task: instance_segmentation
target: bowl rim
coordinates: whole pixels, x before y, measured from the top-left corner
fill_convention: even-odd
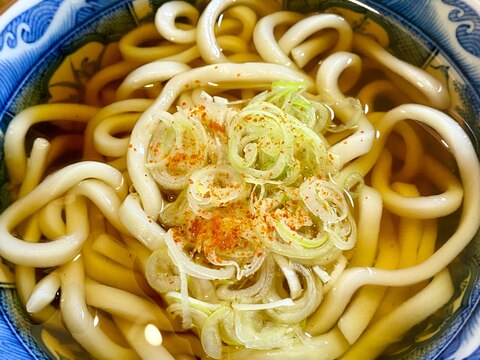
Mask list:
[[[10,0],[4,5],[0,9],[0,17],[1,19],[1,14],[6,12],[13,7],[16,3],[20,3],[25,4],[28,0],[24,1],[18,0]],[[476,0],[462,0],[466,3],[471,4],[480,16],[480,1]],[[393,3],[397,0],[377,0],[377,4],[383,5],[387,3]],[[3,308],[0,307],[0,311],[1,315],[0,318],[0,322],[5,320],[5,316]],[[480,88],[475,89],[478,97],[480,100]],[[7,322],[11,328],[10,330],[14,330],[14,325],[10,323],[7,318]],[[476,299],[477,305],[480,300],[480,297]],[[474,354],[480,354],[480,349]],[[367,2],[371,2],[374,0],[364,0]],[[346,0],[353,2],[357,0]],[[466,80],[469,80],[468,76],[466,76]],[[479,311],[477,307],[477,313]],[[2,350],[0,349],[0,355]],[[473,321],[475,319],[470,319],[471,320]],[[462,74],[462,72],[459,73]]]

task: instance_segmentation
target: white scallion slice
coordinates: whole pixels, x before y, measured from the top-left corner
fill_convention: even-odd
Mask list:
[[[171,256],[173,260],[178,267],[182,266],[186,273],[189,275],[204,279],[215,280],[224,280],[233,278],[235,274],[235,268],[231,266],[219,269],[210,268],[196,263],[185,254],[174,241],[173,235],[174,229],[170,229],[165,236],[165,242],[167,245]]]
[[[236,303],[232,303],[232,307],[234,310],[245,311],[255,311],[271,309],[280,307],[284,307],[293,306],[295,305],[294,301],[290,298],[287,298],[279,300],[265,303],[253,304]]]

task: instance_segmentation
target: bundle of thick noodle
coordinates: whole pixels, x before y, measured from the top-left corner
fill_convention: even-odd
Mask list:
[[[34,321],[44,325],[44,336],[70,336],[85,352],[98,359],[223,359],[374,359],[449,301],[455,291],[447,267],[477,233],[480,215],[480,167],[473,146],[460,125],[444,112],[450,107],[450,96],[441,82],[425,71],[395,58],[374,39],[354,32],[347,21],[335,13],[309,14],[281,11],[276,2],[245,0],[211,0],[202,13],[186,2],[174,1],[161,5],[152,24],[141,25],[111,46],[98,72],[85,84],[84,104],[40,104],[24,110],[11,121],[5,139],[5,159],[16,201],[0,215],[0,255],[14,265],[19,297]],[[437,235],[439,223],[454,216],[456,222],[448,236]],[[48,130],[48,140],[40,135]]]

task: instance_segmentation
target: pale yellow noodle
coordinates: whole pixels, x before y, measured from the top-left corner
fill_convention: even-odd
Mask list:
[[[421,104],[427,104],[440,109],[445,109],[449,107],[450,103],[450,97],[447,88],[441,82],[425,71],[399,59],[391,54],[374,40],[365,35],[355,34],[353,38],[354,49],[361,54],[371,58],[396,75],[395,82],[399,82],[399,79],[403,79],[405,83],[401,85],[408,86],[408,92],[409,96],[413,96]],[[385,74],[389,75],[389,71]]]
[[[334,101],[340,101],[346,98],[345,93],[353,87],[360,77],[361,71],[361,60],[359,56],[355,54],[343,51],[330,55],[322,61],[316,75],[316,81],[317,91],[321,94]]]
[[[40,138],[36,138],[33,144],[30,156],[27,161],[27,163],[24,180],[21,184],[18,194],[18,198],[22,197],[28,193],[36,186],[37,186],[44,174],[46,166],[48,153],[50,149],[50,143],[46,139]]]
[[[325,54],[327,50],[331,50],[336,43],[338,37],[338,33],[332,29],[327,29],[322,31],[322,36],[317,36],[306,40],[299,45],[291,49],[291,56],[295,62],[298,67],[302,68],[304,67],[317,56]]]
[[[118,101],[102,108],[88,123],[84,133],[84,143],[83,160],[103,160],[102,156],[95,150],[94,141],[94,134],[96,126],[102,121],[107,118],[124,113],[140,113],[146,110],[151,104],[153,100],[145,99],[128,99],[126,100]]]
[[[437,219],[424,219],[423,222],[423,230],[419,246],[418,247],[416,263],[420,263],[424,261],[434,254],[436,245],[438,232]],[[429,281],[425,280],[411,286],[411,293],[414,294],[419,291],[427,285]]]
[[[95,238],[93,244],[92,249],[113,261],[127,268],[133,269],[135,258],[135,253],[118,240],[109,234],[105,233]]]
[[[154,324],[160,331],[174,331],[172,323],[165,313],[163,309],[159,308],[157,304],[145,298],[120,289],[98,283],[91,281],[86,281],[85,286],[85,294],[87,304],[110,314],[141,325]]]
[[[130,250],[133,251],[136,257],[134,266],[137,268],[139,267],[141,272],[144,273],[145,271],[145,265],[147,260],[152,253],[149,249],[136,239],[131,236],[127,236],[123,235],[122,238],[123,241]]]
[[[421,241],[418,247],[417,258],[417,263],[421,263],[428,258],[435,252],[435,248],[438,230],[437,225],[437,219],[425,219],[424,222],[423,232],[422,236]]]
[[[378,111],[377,108],[378,104],[385,106],[385,98],[392,104],[392,107],[387,109],[381,109],[384,111],[408,102],[407,96],[399,90],[395,84],[389,80],[379,79],[368,83],[363,87],[360,90],[356,96],[364,105],[367,112],[373,112]]]
[[[350,51],[352,44],[352,29],[346,20],[341,16],[334,14],[318,14],[316,15],[312,15],[292,25],[279,40],[278,44],[280,48],[285,54],[289,54],[293,48],[298,46],[310,36],[319,31],[332,28],[338,32],[338,39],[333,50],[331,51]]]
[[[4,146],[4,156],[11,183],[17,184],[23,181],[25,174],[27,163],[27,157],[25,147],[18,144],[25,144],[25,137],[29,128],[34,124],[47,121],[62,120],[62,121],[87,122],[95,115],[98,109],[90,106],[77,104],[43,104],[30,107],[20,112],[10,123],[5,135]]]
[[[38,213],[39,221],[39,227],[43,235],[49,240],[53,240],[61,236],[66,233],[66,226],[65,222],[63,218],[64,206],[67,201],[73,201],[76,199],[72,196],[73,197],[65,197],[54,200],[45,205]]]
[[[342,333],[351,345],[359,339],[374,317],[379,306],[385,295],[387,288],[383,286],[365,286],[359,290],[348,306],[343,314],[338,321],[338,326]],[[397,238],[396,228],[392,217],[388,212],[384,212],[382,216],[382,223],[379,237],[378,250],[378,255],[374,266],[378,268],[389,269],[396,269],[398,265],[400,250]]]
[[[106,118],[97,124],[93,137],[94,143],[96,151],[102,155],[108,157],[125,157],[128,146],[129,138],[123,134],[129,134],[133,128],[140,115],[137,113],[129,113],[125,114],[119,114],[119,115]],[[114,136],[119,133],[122,137]]]
[[[132,347],[143,360],[156,360],[160,359],[171,360],[175,359],[167,349],[160,343],[150,343],[146,334],[148,328],[144,325],[138,324],[135,322],[130,322],[120,317],[114,317],[115,322],[124,336]],[[152,323],[146,326],[153,326]]]
[[[25,306],[37,282],[36,277],[35,269],[34,267],[19,265],[15,265],[15,275],[16,287],[21,303]],[[39,221],[38,216],[33,215],[28,221],[23,234],[24,241],[37,242],[41,239],[41,235],[39,228]],[[42,311],[29,315],[34,322],[43,323],[53,317],[58,310],[51,306],[47,306]],[[56,328],[62,327],[57,323],[56,323]]]
[[[25,305],[25,309],[30,313],[36,313],[41,311],[45,309],[55,298],[58,291],[60,287],[60,278],[57,272],[53,271],[46,275],[41,280],[37,282],[31,293],[27,302]]]
[[[394,213],[403,216],[408,216],[422,218],[435,218],[448,215],[452,213],[460,207],[463,196],[463,190],[460,181],[447,169],[437,160],[429,156],[423,156],[422,171],[425,176],[443,192],[436,195],[429,195],[413,197],[403,196],[391,188],[389,178],[391,176],[392,156],[388,150],[384,149],[379,158],[372,171],[372,185],[381,192],[385,207]]]
[[[84,136],[79,134],[69,134],[65,135],[59,135],[54,137],[50,142],[50,150],[47,157],[46,162],[47,167],[51,165],[57,160],[59,160],[64,156],[69,153],[81,153],[83,149],[83,140]]]
[[[298,69],[296,65],[291,60],[282,50],[279,46],[275,38],[274,31],[277,26],[284,25],[291,25],[299,21],[304,18],[304,15],[295,12],[283,11],[278,11],[263,17],[256,24],[253,35],[254,44],[259,54],[266,62],[283,65],[293,69]]]
[[[196,25],[199,15],[198,10],[192,5],[183,1],[171,1],[162,5],[161,9],[155,13],[155,26],[160,35],[164,38],[175,43],[193,44],[196,40],[196,31],[195,26],[188,30],[177,27],[175,23],[175,20],[180,17],[186,18],[191,25]]]
[[[90,233],[89,237],[86,241],[82,249],[83,260],[85,264],[85,269],[86,273],[90,278],[106,285],[125,290],[141,296],[145,293],[140,287],[136,279],[140,276],[130,269],[119,264],[105,257],[94,250],[93,245],[94,239],[99,236],[105,234],[107,226],[104,218],[99,210],[95,206],[91,205],[89,207]]]
[[[403,161],[401,169],[393,174],[392,178],[397,181],[410,181],[416,176],[422,173],[422,168],[424,165],[424,151],[422,143],[419,137],[412,126],[406,122],[401,122],[396,125],[394,131],[401,136],[404,142],[404,153],[401,159]]]
[[[69,209],[71,204],[66,204],[66,215],[72,217],[72,221],[67,223],[67,233],[51,242],[41,243],[29,243],[15,237],[10,232],[25,219],[50,201],[62,195],[80,181],[90,177],[104,180],[115,188],[122,186],[122,175],[112,168],[100,163],[84,162],[68,166],[49,176],[38,186],[24,197],[18,200],[3,212],[0,222],[0,232],[2,236],[0,247],[3,257],[18,264],[41,267],[57,266],[71,260],[80,250],[88,234],[89,228],[85,221],[85,214],[86,210],[77,206],[72,207],[74,214],[70,215]]]
[[[349,162],[362,156],[370,151],[375,141],[375,129],[364,115],[360,114],[360,119],[352,134],[342,139],[329,148],[329,153],[336,155],[336,162],[337,166],[342,167]],[[340,180],[339,184],[343,184]]]
[[[241,24],[241,31],[235,35],[242,39],[248,44],[252,39],[254,27],[258,20],[256,12],[247,6],[233,6],[224,11],[224,19],[229,18],[238,19]]]
[[[139,65],[123,61],[121,62],[115,63],[95,73],[95,75],[90,78],[86,86],[85,91],[85,104],[93,106],[100,107],[104,105],[101,100],[100,94],[101,90],[105,88],[108,84],[114,81],[121,80],[137,67]]]
[[[222,12],[233,5],[244,5],[252,8],[262,16],[269,14],[277,10],[279,10],[276,2],[272,1],[239,0],[214,0],[210,2],[208,7],[202,12],[197,25],[197,42],[202,58],[208,63],[228,62],[228,58],[223,53],[217,42],[214,31],[215,22]]]
[[[128,74],[117,90],[117,100],[122,100],[128,98],[134,91],[150,84],[159,83],[169,79],[174,76],[190,69],[190,67],[182,62],[160,60],[146,64],[139,67]]]
[[[358,208],[357,223],[357,240],[355,249],[349,262],[349,267],[362,266],[373,266],[375,261],[383,207],[381,196],[378,191],[368,186],[364,186],[358,195],[355,206]]]
[[[122,233],[128,233],[128,231],[119,219],[118,212],[120,206],[125,196],[125,189],[118,188],[114,188],[107,184],[97,179],[88,179],[80,182],[69,191],[69,195],[83,195],[92,201],[100,211],[107,221],[118,231]]]
[[[420,243],[423,230],[423,224],[421,219],[416,218],[402,217],[399,221],[399,239],[401,250],[401,254],[399,262],[399,268],[416,265],[417,251]],[[410,197],[418,197],[421,195],[415,185],[402,183],[394,183],[391,188],[403,196]]]
[[[423,221],[417,218],[401,217],[398,221],[398,238],[400,249],[400,253],[398,263],[398,268],[405,268],[416,264],[417,252],[422,235],[423,229]],[[374,320],[380,319],[392,311],[411,296],[411,287],[394,287],[388,289],[384,298],[375,315]],[[400,195],[410,197],[418,197],[419,193],[414,185],[407,184],[396,183],[392,185]]]
[[[133,63],[139,65],[177,54],[188,49],[190,45],[182,44],[176,44],[168,42],[164,43],[161,43],[161,37],[156,30],[155,24],[152,23],[139,26],[122,37],[119,42],[119,48],[124,59]],[[160,43],[155,46],[143,46],[141,45],[149,41],[157,41]]]
[[[221,35],[216,38],[218,44],[221,48],[223,53],[231,53],[235,54],[242,53],[248,53],[249,49],[248,48],[248,43],[241,38],[240,38],[235,35],[230,35]]]
[[[91,278],[101,283],[139,295],[143,295],[144,291],[140,287],[136,279],[137,276],[134,271],[115,262],[107,258],[93,250],[93,240],[87,239],[83,247],[82,252],[84,259],[86,274]]]
[[[159,248],[164,242],[163,236],[167,233],[154,219],[146,214],[140,205],[140,200],[138,195],[130,193],[122,204],[119,210],[119,216],[124,226],[132,232],[137,240],[138,240],[149,249],[153,251]]]
[[[173,61],[182,62],[186,64],[189,64],[197,60],[201,60],[200,51],[197,45],[194,45],[182,51],[166,57],[162,58],[162,60],[167,61]]]
[[[138,358],[133,350],[120,346],[109,338],[99,327],[94,325],[94,320],[89,311],[85,302],[84,285],[84,271],[81,256],[74,261],[62,266],[60,273],[61,275],[61,308],[63,321],[75,340],[91,354],[99,359],[134,359]]]
[[[400,340],[410,328],[425,319],[449,301],[454,292],[454,289],[450,275],[447,269],[443,269],[433,279],[427,287],[399,306],[388,315],[383,318],[373,325],[355,344],[342,358],[343,360],[363,358],[364,359],[373,359],[380,355],[389,345]]]

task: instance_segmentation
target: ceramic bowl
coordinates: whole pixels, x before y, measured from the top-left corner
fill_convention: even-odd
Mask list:
[[[19,0],[8,8],[0,17],[0,142],[7,125],[13,116],[26,107],[53,98],[59,101],[76,98],[81,90],[76,76],[94,70],[95,62],[105,44],[116,39],[139,23],[151,20],[153,12],[164,0],[47,0],[39,1]],[[480,2],[476,0],[436,0],[432,1],[402,0],[284,0],[284,8],[303,11],[322,10],[333,7],[349,19],[357,32],[380,34],[389,41],[389,48],[403,59],[434,72],[446,82],[453,96],[452,113],[465,120],[464,127],[474,140],[480,138],[480,29]],[[456,285],[455,296],[442,311],[416,327],[396,348],[396,353],[386,358],[395,359],[449,359],[480,358],[480,272],[480,236],[479,233],[450,269]],[[6,263],[0,266],[0,277],[3,287],[0,291],[0,359],[44,359],[59,358],[54,345],[42,336],[40,329],[29,322],[19,304]],[[8,181],[3,164],[0,168],[0,207],[5,207],[9,200]],[[69,63],[70,69],[60,74],[54,70]]]

